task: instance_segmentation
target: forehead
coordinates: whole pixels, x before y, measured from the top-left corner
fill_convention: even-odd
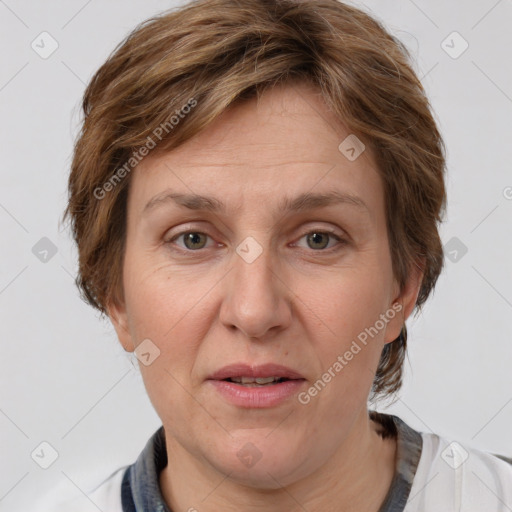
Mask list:
[[[343,141],[354,136],[326,106],[318,90],[306,83],[292,86],[280,86],[267,91],[261,97],[245,101],[227,110],[204,130],[177,148],[170,151],[151,154],[142,161],[133,172],[130,195],[130,201],[141,214],[150,199],[166,191],[182,194],[198,194],[218,197],[223,203],[230,202],[239,206],[248,198],[263,204],[275,196],[292,197],[305,192],[322,193],[334,190],[352,196],[366,195],[371,202],[379,202],[382,194],[382,185],[370,149],[366,148],[357,159],[351,160],[338,148]]]
[[[228,163],[242,163],[262,166],[276,164],[276,155],[281,159],[299,159],[305,161],[323,155],[326,147],[337,148],[341,137],[347,134],[347,129],[334,114],[327,109],[319,90],[308,84],[303,83],[290,85],[281,85],[265,91],[261,96],[237,103],[225,111],[210,125],[203,131],[172,152],[176,161],[185,166],[195,164],[195,153],[199,154],[202,162],[207,153],[213,158],[221,158]],[[319,137],[323,138],[323,144],[319,144]]]

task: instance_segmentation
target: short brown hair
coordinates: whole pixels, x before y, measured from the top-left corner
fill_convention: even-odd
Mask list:
[[[180,8],[165,12],[140,24],[115,49],[88,84],[83,99],[84,121],[75,144],[69,183],[69,203],[63,216],[71,218],[73,235],[79,249],[79,274],[76,281],[84,299],[105,314],[109,303],[123,302],[122,271],[125,237],[127,192],[131,179],[126,164],[138,150],[154,140],[157,127],[166,126],[166,135],[158,139],[158,151],[173,149],[200,132],[229,107],[258,95],[267,88],[294,80],[308,81],[319,90],[327,105],[353,133],[371,147],[384,184],[387,222],[394,273],[400,285],[404,285],[412,265],[422,265],[424,275],[416,306],[421,307],[433,289],[443,265],[443,251],[437,227],[445,208],[444,147],[423,88],[411,66],[407,49],[376,20],[362,11],[334,0],[196,0]],[[402,335],[384,348],[372,388],[373,396],[398,392],[402,381],[402,368],[406,350],[406,330]],[[179,114],[192,100],[196,103],[186,116]],[[173,115],[180,118],[178,123],[170,123]]]

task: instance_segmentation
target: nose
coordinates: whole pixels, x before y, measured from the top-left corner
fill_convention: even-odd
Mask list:
[[[259,243],[251,237],[239,245],[233,259],[233,267],[226,277],[223,300],[220,312],[220,319],[225,326],[230,329],[238,329],[248,338],[264,339],[269,336],[268,332],[277,333],[288,327],[291,321],[291,306],[293,294],[290,288],[286,283],[286,277],[276,255],[272,254],[268,244]]]

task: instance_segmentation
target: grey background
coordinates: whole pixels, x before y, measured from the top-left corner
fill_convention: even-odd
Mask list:
[[[3,51],[0,72],[0,132],[1,150],[0,228],[2,236],[0,274],[1,353],[0,360],[0,428],[1,434],[0,510],[25,510],[49,489],[58,486],[61,493],[76,493],[125,464],[132,463],[160,422],[146,395],[135,359],[123,351],[110,324],[79,299],[73,280],[76,270],[76,253],[68,231],[58,224],[66,202],[66,181],[79,119],[79,107],[85,84],[115,46],[139,22],[178,3],[169,1],[56,1],[0,0],[0,39]],[[512,456],[512,335],[512,222],[512,121],[512,1],[375,0],[353,3],[372,12],[409,45],[417,61],[417,70],[428,92],[448,148],[448,179],[449,208],[441,234],[451,253],[432,299],[418,318],[409,320],[410,345],[405,384],[400,398],[392,407],[378,409],[398,415],[416,429],[446,436],[473,447]],[[56,51],[44,60],[30,45],[45,30],[59,43]],[[41,451],[40,442],[51,443],[59,456],[48,469],[42,469],[30,455]],[[456,30],[470,46],[457,58],[464,41],[457,36],[447,37]]]

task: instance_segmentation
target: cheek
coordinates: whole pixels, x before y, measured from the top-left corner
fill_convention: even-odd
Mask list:
[[[183,390],[190,390],[190,378],[201,342],[205,335],[202,329],[204,322],[198,321],[201,314],[201,308],[194,296],[188,295],[171,281],[165,287],[165,280],[145,279],[140,282],[136,290],[132,290],[130,311],[132,336],[136,338],[138,343],[147,338],[157,347],[158,355],[149,366],[139,362],[139,367],[148,396],[155,409],[164,423],[168,425],[174,424],[176,411],[180,411],[179,415],[183,418],[183,424],[188,425],[195,418],[194,414],[200,414],[201,410],[195,410],[189,394]]]
[[[162,264],[157,258],[132,251],[132,257],[125,262],[125,287],[132,329],[136,333],[138,338],[145,336],[167,341],[169,336],[172,338],[175,331],[182,329],[184,324],[191,326],[189,316],[194,314],[194,310],[200,303],[208,288],[202,279],[198,279],[197,275],[191,267],[185,270],[171,267],[167,264]]]
[[[303,290],[298,293],[305,305],[304,312],[309,311],[310,322],[308,336],[322,372],[319,378],[328,383],[322,393],[324,397],[324,403],[339,403],[339,396],[344,396],[346,406],[351,400],[355,404],[367,394],[372,383],[383,346],[386,324],[380,319],[389,307],[387,284],[389,280],[386,271],[378,266],[368,264],[362,269],[352,269],[341,272],[324,283],[322,290],[315,288],[315,293],[304,283]],[[337,414],[334,407],[331,412]],[[320,383],[319,389],[324,389]]]
[[[364,268],[344,270],[326,280],[322,287],[313,292],[311,287],[305,282],[303,286],[303,291],[296,293],[317,317],[317,323],[330,333],[333,340],[337,339],[342,343],[357,336],[360,332],[374,324],[389,305],[389,293],[385,269],[368,266]]]
[[[175,287],[172,291],[149,287],[149,290],[140,289],[135,300],[133,300],[130,314],[132,321],[132,333],[137,337],[138,341],[147,338],[151,339],[159,348],[162,354],[175,366],[178,361],[185,361],[186,356],[196,351],[204,334],[205,316],[204,305],[194,296],[188,296]],[[172,359],[169,359],[168,355],[172,355]]]
[[[203,295],[200,284],[191,285],[189,279],[170,278],[166,272],[155,271],[147,273],[141,272],[136,279],[132,279],[126,289],[131,335],[137,345],[148,338],[155,345],[158,356],[149,366],[138,363],[149,394],[160,393],[179,387],[178,383],[187,381],[195,360],[198,349],[205,334],[206,318],[205,301],[200,301]]]

